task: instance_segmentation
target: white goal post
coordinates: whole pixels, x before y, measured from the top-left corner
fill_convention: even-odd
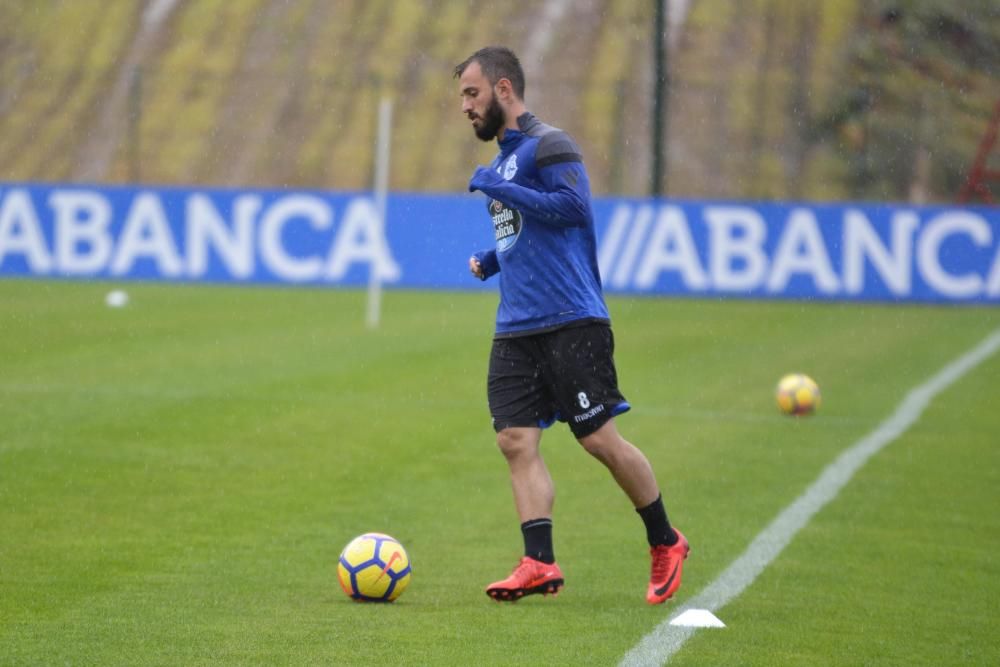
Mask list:
[[[373,200],[377,215],[380,235],[385,239],[387,202],[390,159],[391,130],[393,107],[392,100],[384,96],[380,101],[378,112],[378,120],[375,150],[373,193]],[[382,289],[378,266],[373,261],[370,266],[369,275],[366,323],[369,329],[378,328],[380,322]]]

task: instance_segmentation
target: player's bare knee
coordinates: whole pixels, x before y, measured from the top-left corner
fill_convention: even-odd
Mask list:
[[[497,433],[497,444],[499,449],[508,460],[516,459],[524,456],[531,455],[534,450],[535,446],[533,439],[523,432],[515,429],[503,429]]]
[[[594,433],[590,435],[579,438],[578,441],[581,445],[588,453],[602,462],[607,463],[613,459],[616,448],[616,444],[612,438],[607,437],[603,434]]]

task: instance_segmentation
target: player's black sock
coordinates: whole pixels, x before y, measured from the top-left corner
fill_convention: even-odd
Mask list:
[[[525,547],[525,555],[548,564],[555,563],[552,536],[552,520],[548,518],[541,518],[527,521],[521,524],[521,530],[523,535]]]
[[[650,546],[663,545],[671,546],[677,543],[678,537],[675,531],[670,526],[662,499],[661,493],[654,502],[645,507],[636,509],[636,511],[642,519],[646,528],[648,542]]]

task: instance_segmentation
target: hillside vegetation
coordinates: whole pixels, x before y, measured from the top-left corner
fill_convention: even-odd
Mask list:
[[[0,5],[0,181],[58,181],[311,187],[353,191],[370,187],[378,99],[386,95],[395,100],[391,187],[401,191],[461,191],[474,164],[490,159],[495,147],[477,142],[460,110],[451,68],[481,45],[506,43],[521,55],[528,74],[528,108],[574,135],[584,149],[595,192],[641,195],[649,191],[654,1],[608,0],[501,3],[442,0],[184,0],[142,3],[131,0],[7,0]],[[945,4],[923,0],[891,3],[843,0],[809,3],[792,0],[691,0],[671,42],[666,189],[679,197],[951,200],[964,179],[1000,90],[1000,12],[990,0]],[[153,18],[150,8],[173,10]]]

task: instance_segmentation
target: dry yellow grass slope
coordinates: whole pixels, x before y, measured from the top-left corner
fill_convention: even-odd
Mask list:
[[[0,180],[143,182],[175,184],[290,186],[356,190],[370,186],[376,111],[380,95],[395,99],[392,187],[401,190],[461,191],[472,165],[489,160],[495,148],[475,141],[460,111],[451,69],[482,44],[508,44],[526,58],[529,109],[575,136],[585,152],[595,192],[640,195],[648,193],[653,3],[634,0],[530,0],[520,3],[438,0],[181,0],[157,29],[142,33],[144,5],[131,0],[48,2],[9,0],[0,5]],[[930,54],[945,66],[930,70],[890,54],[876,5],[855,0],[803,3],[793,0],[691,1],[672,49],[667,181],[670,194],[688,197],[816,198],[902,198],[921,177],[930,199],[950,199],[985,125],[997,79],[996,65],[951,67],[945,46]],[[859,115],[850,113],[851,95],[869,74],[906,82]],[[905,165],[933,154],[931,166],[922,177]],[[912,28],[890,33],[912,50]],[[926,14],[932,5],[922,1],[913,6]]]

